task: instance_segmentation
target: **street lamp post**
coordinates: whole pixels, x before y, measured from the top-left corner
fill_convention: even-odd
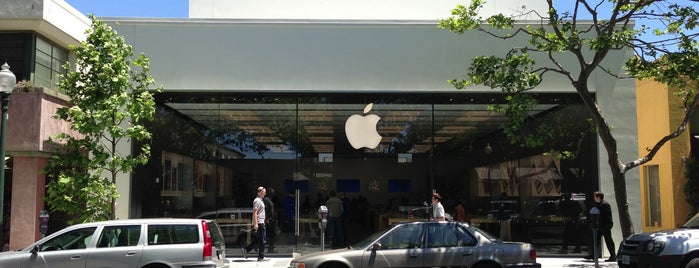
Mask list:
[[[10,67],[6,62],[1,66],[0,73],[0,87],[1,109],[0,138],[0,241],[4,242],[4,227],[5,229],[4,220],[4,202],[5,168],[5,154],[6,126],[8,117],[7,114],[9,101],[9,97],[16,85],[16,76],[10,71]],[[3,243],[0,247],[4,247]]]

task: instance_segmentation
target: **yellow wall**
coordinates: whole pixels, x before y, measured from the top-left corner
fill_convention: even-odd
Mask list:
[[[689,156],[689,128],[678,137],[665,144],[659,151],[652,160],[639,167],[640,169],[642,210],[642,231],[652,231],[662,229],[673,228],[684,223],[690,206],[684,201],[683,187],[685,180],[682,158]],[[684,111],[678,98],[662,84],[649,80],[644,81],[637,81],[637,105],[639,157],[643,157],[648,153],[648,149],[653,147],[661,138],[675,131],[684,117]],[[646,186],[647,181],[643,166],[658,165],[660,178],[661,214],[662,225],[658,226],[648,226],[652,224],[646,222],[647,214],[647,209],[649,205]]]

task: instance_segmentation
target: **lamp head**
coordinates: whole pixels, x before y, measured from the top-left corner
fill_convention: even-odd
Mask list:
[[[1,66],[0,73],[0,93],[9,94],[11,94],[16,85],[16,77],[10,70],[9,71],[10,67],[7,63],[5,63]]]
[[[485,147],[484,148],[484,153],[487,155],[489,155],[493,153],[493,149],[491,145],[489,144],[491,143],[487,143]]]

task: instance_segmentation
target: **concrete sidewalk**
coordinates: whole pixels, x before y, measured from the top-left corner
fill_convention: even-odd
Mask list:
[[[273,267],[277,268],[282,267],[288,267],[292,258],[288,257],[269,257],[269,260],[258,262],[254,256],[246,259],[240,257],[230,258],[231,264],[231,268],[241,267],[242,268],[250,268],[254,267],[263,268],[269,268]],[[581,258],[545,257],[537,258],[537,262],[542,264],[542,268],[572,268],[595,267],[594,261]],[[604,259],[599,259],[598,267],[605,268],[618,268],[617,263],[608,262],[604,262]]]

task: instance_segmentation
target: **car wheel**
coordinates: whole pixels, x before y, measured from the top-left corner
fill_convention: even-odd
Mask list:
[[[319,268],[348,268],[345,264],[334,262],[330,262],[332,263],[326,263],[319,266]]]
[[[473,267],[476,268],[501,268],[501,266],[495,263],[490,262],[486,262],[484,263],[480,263]]]
[[[694,258],[688,262],[685,266],[685,268],[699,268],[699,258]]]

